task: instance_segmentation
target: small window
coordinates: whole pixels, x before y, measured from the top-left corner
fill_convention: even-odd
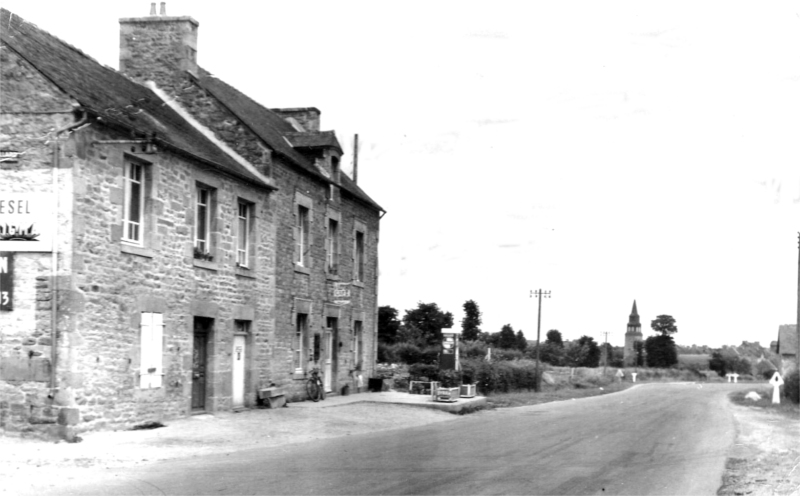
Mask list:
[[[363,365],[363,328],[362,321],[355,321],[354,324],[353,349],[353,353],[354,363],[357,369],[361,370]]]
[[[144,389],[153,388],[160,388],[162,384],[163,342],[163,315],[159,313],[153,313],[141,312],[140,335],[140,387]]]
[[[365,234],[361,231],[356,231],[355,237],[354,258],[354,280],[356,281],[363,282],[365,278]]]
[[[251,255],[252,247],[252,235],[253,223],[252,218],[253,204],[248,202],[238,201],[237,228],[237,247],[236,260],[237,266],[245,268],[251,268],[253,264]]]
[[[293,345],[293,366],[296,372],[304,372],[304,348],[306,340],[308,325],[308,314],[298,313],[296,316],[296,323],[294,340]]]
[[[328,225],[326,249],[327,253],[326,254],[327,259],[326,267],[328,274],[334,275],[338,275],[339,255],[339,224],[336,219],[328,218]]]
[[[141,246],[143,242],[145,191],[145,180],[144,165],[130,161],[124,162],[124,196],[123,219],[123,229],[122,240],[128,243]]]

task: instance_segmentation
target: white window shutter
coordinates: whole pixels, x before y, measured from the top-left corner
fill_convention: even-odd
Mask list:
[[[159,313],[154,313],[152,321],[151,362],[150,368],[155,368],[155,372],[150,373],[150,388],[159,388],[162,386],[163,368],[163,315]]]
[[[150,387],[151,377],[148,370],[152,361],[151,356],[152,352],[152,348],[150,344],[152,340],[152,314],[143,312],[141,315],[140,332],[141,336],[140,349],[140,387],[145,389]]]

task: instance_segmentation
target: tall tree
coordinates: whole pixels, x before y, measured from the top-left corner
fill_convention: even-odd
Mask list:
[[[398,319],[398,310],[388,305],[386,306],[380,306],[378,310],[378,337],[379,343],[392,344],[396,342],[398,337],[398,331],[400,327],[400,322]]]
[[[662,335],[650,336],[645,340],[644,345],[646,355],[647,367],[667,368],[678,363],[677,353],[674,341],[667,333]]]
[[[598,344],[592,337],[584,335],[578,341],[579,345],[586,350],[585,358],[580,366],[587,367],[597,367],[599,364],[601,351]]]
[[[422,303],[421,301],[415,309],[407,310],[403,318],[402,334],[406,336],[408,340],[424,346],[438,344],[442,343],[442,335],[441,330],[444,328],[449,328],[453,326],[453,317],[451,312],[442,312],[436,303]]]
[[[465,316],[462,320],[462,339],[465,341],[473,341],[478,339],[481,333],[480,326],[482,322],[481,317],[481,313],[477,304],[474,300],[468,300],[463,305]]]
[[[635,366],[640,367],[645,365],[645,349],[644,342],[640,340],[633,341],[633,346],[635,353]]]
[[[657,367],[664,368],[669,367],[678,363],[677,352],[677,348],[671,335],[678,331],[675,319],[669,315],[659,315],[655,320],[651,321],[651,328],[660,335],[656,336],[651,336],[646,339],[644,344],[646,355],[646,359],[648,367]]]
[[[561,333],[557,330],[553,329],[547,332],[546,337],[546,342],[563,348],[563,341]]]
[[[512,349],[517,347],[517,339],[512,326],[509,324],[505,324],[502,328],[499,334],[499,338],[497,344],[496,342],[497,347],[507,349]]]
[[[668,315],[659,315],[655,320],[651,321],[651,327],[654,331],[666,336],[676,333],[678,331],[675,320],[672,316]]]
[[[516,334],[516,348],[523,352],[527,349],[528,343],[521,329]]]

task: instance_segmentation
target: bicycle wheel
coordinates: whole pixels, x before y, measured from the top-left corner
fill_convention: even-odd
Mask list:
[[[320,397],[320,392],[321,390],[319,386],[318,381],[312,378],[308,380],[307,385],[307,392],[309,399],[315,402],[319,401]]]

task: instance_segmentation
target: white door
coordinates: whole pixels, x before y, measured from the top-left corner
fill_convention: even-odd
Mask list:
[[[232,372],[233,382],[233,400],[233,408],[244,408],[245,376],[245,336],[235,335],[233,341],[233,368]]]
[[[330,392],[332,384],[332,374],[333,366],[332,368],[333,348],[333,333],[330,331],[325,331],[324,336],[324,344],[325,348],[324,353],[324,386],[326,392]]]

